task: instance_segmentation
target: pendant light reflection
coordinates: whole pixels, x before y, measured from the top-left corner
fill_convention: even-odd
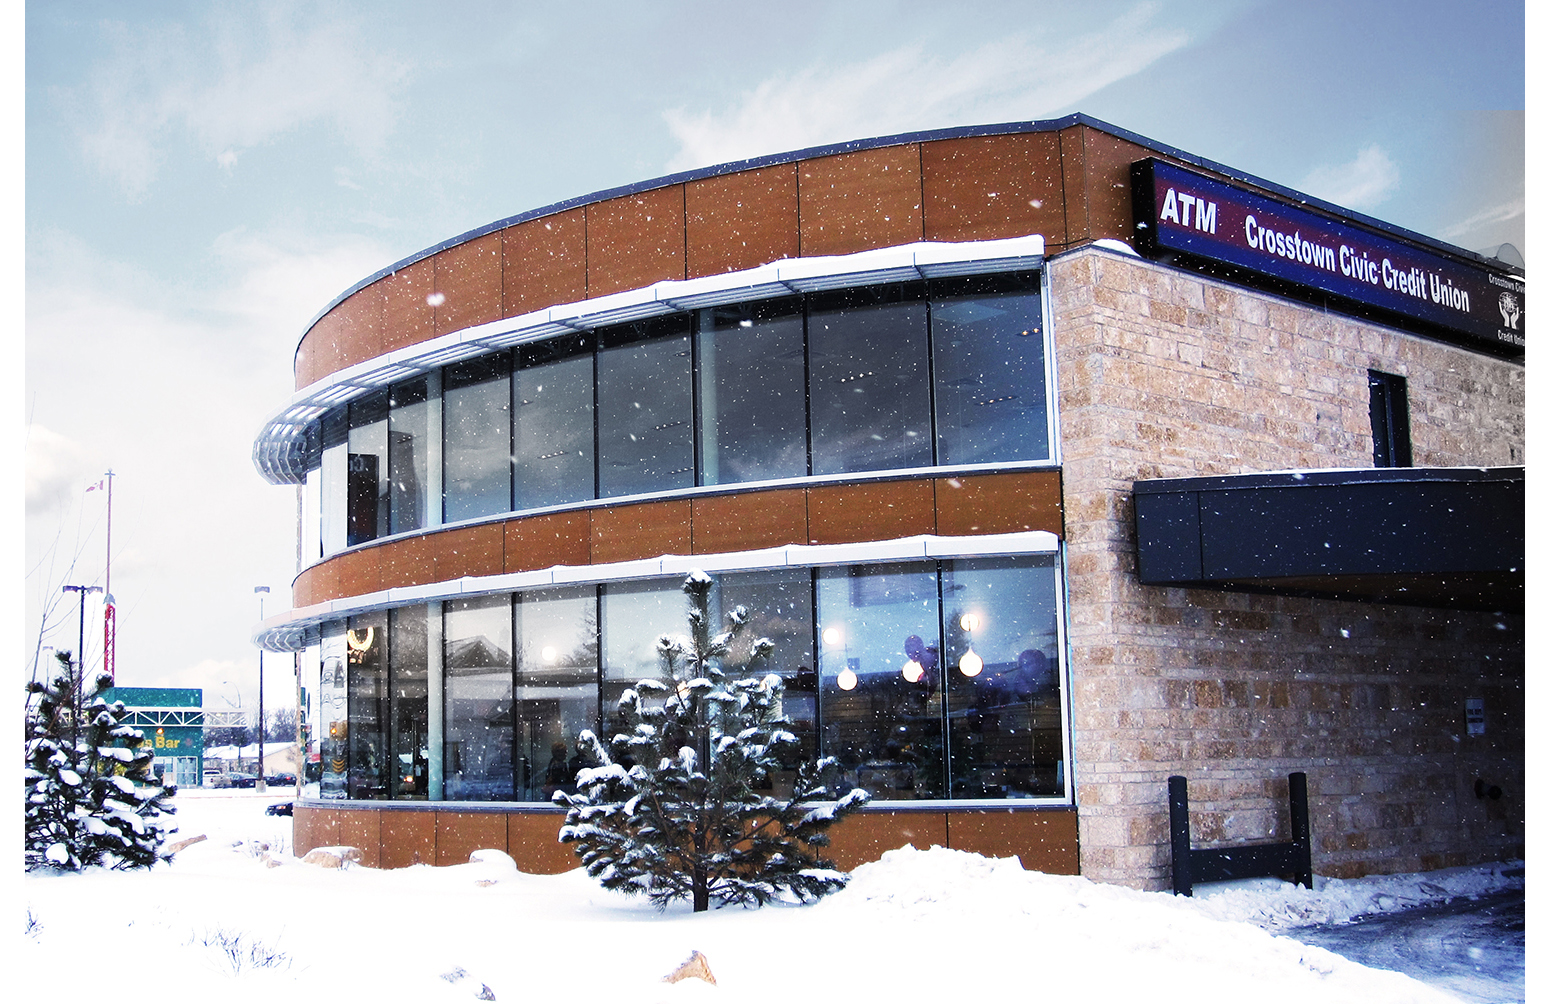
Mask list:
[[[977,676],[983,669],[984,665],[983,660],[972,648],[972,633],[980,626],[981,620],[977,614],[971,613],[964,613],[960,619],[960,626],[969,636],[967,649],[958,661],[958,667],[963,675],[971,678]]]
[[[836,680],[837,684],[841,690],[848,691],[852,690],[857,686],[858,678],[854,671],[847,667],[839,673]]]
[[[917,660],[911,659],[902,666],[902,674],[906,681],[913,683],[919,682],[924,673],[924,668]]]

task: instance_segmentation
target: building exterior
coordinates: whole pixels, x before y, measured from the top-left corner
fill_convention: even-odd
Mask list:
[[[1524,276],[1508,266],[1312,199],[1082,116],[875,139],[710,168],[571,200],[462,234],[365,279],[327,306],[300,339],[294,396],[259,433],[254,462],[271,482],[299,486],[301,563],[290,609],[267,619],[254,637],[272,651],[293,651],[319,694],[320,794],[296,806],[296,849],[347,842],[375,866],[461,863],[477,847],[501,847],[534,872],[574,868],[551,796],[579,767],[577,733],[603,726],[622,688],[655,671],[654,638],[682,628],[681,578],[694,567],[716,574],[722,603],[748,605],[786,684],[786,707],[808,752],[835,756],[875,802],[834,831],[833,856],[845,868],[907,842],[1021,857],[1024,866],[1158,889],[1169,883],[1167,777],[1188,776],[1196,844],[1284,838],[1287,773],[1308,773],[1316,872],[1343,877],[1521,857],[1523,844]]]
[[[122,700],[127,712],[123,724],[139,729],[154,753],[153,768],[155,775],[179,786],[197,786],[201,784],[203,771],[205,712],[202,706],[202,688],[149,688],[116,686],[106,689],[102,698],[109,703]]]

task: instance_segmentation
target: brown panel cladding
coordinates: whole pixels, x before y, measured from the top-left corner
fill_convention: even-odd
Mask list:
[[[421,535],[378,546],[381,588],[390,589],[423,584],[437,580],[435,557],[437,547],[434,535]]]
[[[441,302],[433,306],[433,328],[436,336],[497,319],[502,316],[502,241],[500,233],[492,233],[444,250],[433,256],[435,293],[441,295]]]
[[[352,596],[375,592],[382,588],[379,567],[379,548],[372,548],[342,555],[333,560],[337,577],[336,588],[339,594]]]
[[[1066,198],[1067,229],[1066,246],[1102,238],[1110,238],[1131,242],[1134,238],[1129,168],[1133,162],[1153,154],[1152,150],[1086,126],[1075,126],[1060,132],[1061,152]]]
[[[685,186],[687,276],[691,278],[745,269],[799,254],[797,199],[797,168],[794,162],[694,181]]]
[[[918,241],[923,238],[922,199],[919,144],[901,144],[799,162],[799,197],[801,255],[808,256],[843,254]]]
[[[675,500],[643,503],[593,510],[591,522],[591,557],[593,564],[653,557],[664,554],[689,554],[691,544],[691,508],[689,500]]]
[[[361,864],[366,867],[375,868],[383,867],[383,813],[374,809],[358,810],[336,810],[335,845],[355,847],[362,852]]]
[[[909,844],[922,851],[934,846],[947,846],[948,831],[945,813],[940,811],[918,812],[868,812],[856,813],[835,824],[828,832],[831,841],[826,855],[840,871],[848,871],[863,863],[878,860],[884,852]]]
[[[961,536],[1043,530],[1063,536],[1061,481],[1059,471],[1030,472],[935,479],[936,532],[946,536]]]
[[[692,553],[699,554],[755,549],[808,542],[806,490],[798,488],[692,499]]]
[[[1052,245],[1063,245],[1066,239],[1059,136],[1054,133],[1027,134],[962,138],[925,143],[921,147],[925,239],[943,241],[989,240],[1039,233]]]
[[[503,525],[499,523],[487,523],[443,532],[433,536],[437,581],[443,581],[465,576],[481,576],[501,574],[504,570],[504,536]]]
[[[661,280],[682,280],[685,276],[684,243],[684,191],[682,185],[673,185],[631,196],[609,200],[586,207],[587,249],[587,296],[593,297],[649,285]]]
[[[933,491],[930,480],[907,480],[848,485],[816,486],[808,490],[809,544],[825,544],[888,539],[936,532]]]
[[[329,565],[321,565],[303,570],[293,580],[291,587],[292,598],[291,603],[293,609],[309,606],[322,597],[332,595],[318,589],[318,584]]]
[[[315,324],[306,335],[298,352],[296,371],[297,389],[302,388],[338,370],[381,353],[382,295],[373,284],[358,292],[337,305]]]
[[[439,811],[435,811],[435,866],[466,864],[475,850],[490,849],[506,852],[507,842],[507,822],[503,813]]]
[[[429,257],[410,265],[376,283],[383,287],[384,298],[381,352],[388,352],[427,340],[434,336],[434,311],[427,299],[435,292],[435,261]]]
[[[436,864],[436,813],[428,811],[381,811],[380,816],[382,859],[379,868],[400,868],[420,864]]]
[[[335,810],[307,808],[297,804],[294,809],[293,820],[293,853],[299,857],[304,857],[306,853],[317,847],[339,845],[338,834],[338,815]]]
[[[954,812],[947,815],[948,846],[954,849],[994,857],[1017,856],[1025,870],[1054,874],[1075,875],[1079,873],[1077,812],[1070,810],[1008,812],[999,809],[973,812]]]
[[[503,316],[513,316],[557,304],[586,299],[587,254],[586,209],[579,207],[509,227],[501,231],[503,248]]]
[[[558,565],[590,565],[591,512],[584,510],[542,515],[507,521],[504,525],[504,571],[509,572],[543,569]]]
[[[558,833],[566,818],[564,813],[514,813],[506,816],[507,828],[507,850],[523,872],[538,874],[559,874],[579,867],[580,863],[571,846],[559,843]]]

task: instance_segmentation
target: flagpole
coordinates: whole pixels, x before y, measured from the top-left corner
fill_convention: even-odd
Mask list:
[[[116,624],[115,604],[111,590],[111,537],[112,515],[112,480],[115,474],[110,470],[106,472],[107,488],[107,543],[104,590],[104,672],[116,680],[115,661]]]

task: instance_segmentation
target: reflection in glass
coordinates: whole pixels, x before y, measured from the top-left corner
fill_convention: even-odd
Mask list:
[[[388,471],[388,393],[382,390],[351,403],[349,407],[348,500],[347,507],[348,545],[352,546],[375,539],[388,531],[389,486]]]
[[[511,410],[509,360],[503,353],[491,357],[453,365],[444,369],[443,398],[443,421],[444,521],[452,522],[509,511],[511,498]]]
[[[606,742],[614,734],[616,705],[620,695],[640,679],[661,677],[661,667],[655,643],[660,635],[683,636],[686,632],[687,599],[681,590],[682,579],[671,578],[602,585],[602,681],[601,704],[605,720],[605,732],[599,735]]]
[[[599,333],[600,345],[597,355],[598,496],[605,498],[694,486],[692,391],[692,365],[688,315],[617,327]]]
[[[389,647],[390,676],[389,683],[390,700],[388,708],[390,764],[389,787],[393,798],[424,799],[428,793],[428,745],[427,609],[421,605],[396,609],[390,612],[391,643]]]
[[[712,597],[712,614],[718,625],[724,624],[726,612],[740,605],[748,610],[749,620],[724,667],[736,678],[778,674],[785,685],[781,711],[791,720],[790,731],[797,736],[800,746],[787,760],[780,775],[768,780],[777,798],[789,794],[798,765],[817,756],[817,711],[818,681],[813,654],[813,625],[810,571],[796,568],[721,574]],[[760,638],[769,638],[775,646],[771,655],[760,662],[750,658],[749,647]]]
[[[699,311],[700,484],[712,485],[801,477],[807,474],[806,416],[802,303],[798,298],[712,308]]]
[[[389,760],[386,733],[387,675],[388,664],[385,653],[388,644],[387,615],[379,612],[350,618],[346,635],[348,698],[347,740],[348,744],[348,792],[351,799],[378,799],[388,797]]]
[[[1021,277],[984,277],[933,283],[931,321],[936,411],[937,465],[946,465],[1046,459],[1049,453],[1041,306],[1036,275]]]
[[[517,798],[526,801],[550,801],[556,790],[575,791],[574,778],[580,767],[592,765],[579,741],[580,732],[597,727],[598,657],[595,587],[582,586],[528,591],[519,596],[516,606],[517,640],[516,690],[513,708]]]
[[[1060,795],[1065,790],[1058,676],[1057,575],[1053,555],[1028,559],[980,559],[943,562],[943,608],[946,631],[946,673],[952,798],[1010,798]]]
[[[322,555],[327,556],[337,553],[347,546],[348,533],[347,518],[349,497],[348,492],[349,477],[348,470],[348,408],[343,408],[327,414],[322,418],[319,428],[319,531]]]
[[[427,381],[422,378],[397,385],[391,389],[389,417],[390,517],[390,532],[396,534],[422,528],[426,525],[428,480],[427,457],[428,414]]]
[[[523,510],[593,498],[595,487],[593,456],[593,361],[590,336],[580,335],[550,340],[518,349],[518,365],[513,378],[514,466],[514,509]]]
[[[812,296],[808,324],[810,371],[812,473],[816,475],[922,467],[932,464],[927,346],[927,306],[916,284],[865,288]]]
[[[934,563],[901,563],[822,569],[817,572],[818,623],[822,634],[819,665],[823,755],[837,757],[844,775],[841,787],[854,784],[870,791],[875,800],[937,798],[945,793],[940,693],[942,669],[939,657],[937,578]],[[905,678],[903,668],[912,662],[922,670],[913,683]]]
[[[460,800],[509,800],[514,797],[512,745],[513,725],[512,609],[510,595],[448,601],[444,604],[445,744],[443,763],[445,797]]]

